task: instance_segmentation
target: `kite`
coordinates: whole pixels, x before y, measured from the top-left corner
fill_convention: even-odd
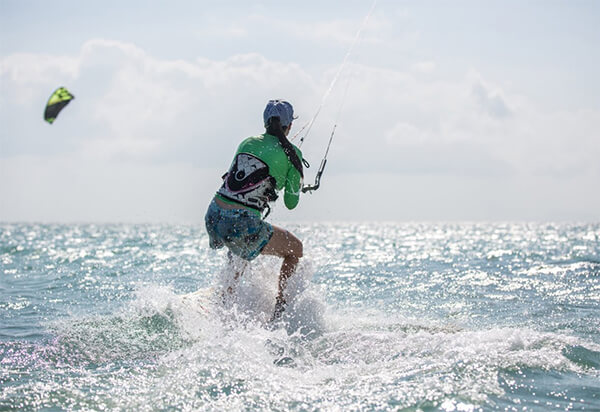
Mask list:
[[[74,97],[66,88],[60,87],[53,92],[48,101],[45,109],[44,118],[48,123],[52,124],[60,112]]]

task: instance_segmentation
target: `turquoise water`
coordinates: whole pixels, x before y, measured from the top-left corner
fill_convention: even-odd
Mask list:
[[[180,296],[208,286],[222,288],[229,280],[224,252],[211,251],[202,226],[144,225],[64,225],[0,224],[0,410],[84,410],[245,410],[252,409],[293,410],[600,410],[600,224],[290,224],[290,228],[305,242],[305,257],[290,286],[290,309],[283,324],[273,329],[266,324],[274,302],[278,259],[259,257],[227,303],[208,299],[204,311]]]

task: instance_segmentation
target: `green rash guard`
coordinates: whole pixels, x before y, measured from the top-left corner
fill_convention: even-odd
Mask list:
[[[277,137],[266,133],[259,136],[246,138],[238,147],[234,161],[230,170],[232,170],[240,154],[249,154],[259,159],[267,165],[269,174],[275,179],[276,187],[274,188],[278,191],[285,189],[284,198],[285,206],[289,209],[294,209],[298,203],[303,181],[299,171],[294,167],[281,146]],[[300,160],[302,160],[302,154],[299,148],[292,144]],[[222,187],[218,194],[225,194]],[[226,201],[229,199],[222,199]]]

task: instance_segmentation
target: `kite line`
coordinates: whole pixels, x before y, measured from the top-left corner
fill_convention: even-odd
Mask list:
[[[300,130],[292,139],[295,139],[306,127],[306,132],[300,139],[299,146],[301,147],[320,113],[346,65],[355,47],[359,40],[364,29],[376,6],[377,0],[374,0],[372,5],[357,32],[351,45],[323,97],[315,113],[308,124],[302,127]],[[305,185],[302,189],[303,193],[315,191],[319,188],[321,178],[327,162],[327,158],[342,111],[346,98],[350,83],[351,77],[349,76],[343,95],[341,104],[336,117],[326,150],[316,175],[314,184],[310,185]]]

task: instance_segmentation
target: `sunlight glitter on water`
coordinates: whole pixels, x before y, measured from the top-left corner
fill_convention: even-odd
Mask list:
[[[0,408],[61,409],[221,410],[273,409],[378,410],[386,409],[439,410],[600,408],[600,326],[598,225],[514,224],[319,224],[290,226],[305,242],[305,260],[290,285],[290,305],[284,327],[272,330],[265,325],[272,312],[280,260],[258,258],[239,286],[236,300],[209,310],[184,302],[181,295],[209,286],[220,288],[229,280],[223,255],[209,250],[203,228],[159,225],[82,225],[78,226],[4,225],[0,234],[1,287],[0,362]]]

